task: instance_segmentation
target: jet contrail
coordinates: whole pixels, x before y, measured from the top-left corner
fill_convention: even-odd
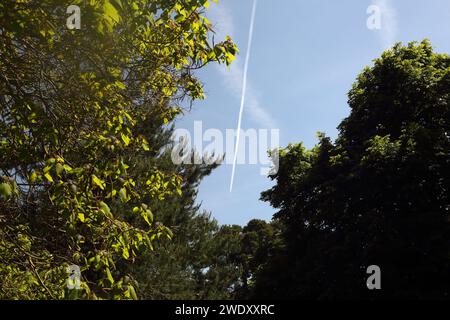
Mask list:
[[[241,126],[243,111],[245,103],[246,92],[247,82],[247,78],[248,68],[251,50],[253,34],[255,18],[257,3],[258,0],[254,0],[253,5],[250,25],[248,45],[246,55],[244,68],[243,81],[242,93],[241,102],[238,121],[237,133],[237,137],[234,156],[232,171],[230,186],[230,192],[232,192],[237,159],[240,137]]]

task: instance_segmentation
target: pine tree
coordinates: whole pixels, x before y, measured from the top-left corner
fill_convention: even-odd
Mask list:
[[[139,172],[144,172],[156,166],[163,171],[176,172],[182,178],[181,195],[173,195],[160,200],[151,201],[151,205],[157,213],[154,218],[156,223],[166,225],[173,231],[174,235],[170,241],[163,239],[156,244],[158,250],[143,255],[131,269],[133,275],[139,284],[138,292],[143,299],[228,299],[232,297],[234,288],[239,278],[240,269],[236,267],[237,263],[236,257],[240,249],[240,234],[241,228],[237,226],[219,226],[218,222],[212,218],[210,213],[204,212],[196,201],[199,185],[203,178],[207,176],[218,166],[217,162],[211,165],[204,164],[198,165],[181,164],[177,165],[172,162],[171,155],[174,144],[171,138],[174,128],[162,130],[152,137],[146,136],[149,141],[155,141],[161,149],[153,157],[137,159],[134,168]]]

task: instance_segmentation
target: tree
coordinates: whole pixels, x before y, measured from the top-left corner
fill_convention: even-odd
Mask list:
[[[267,280],[266,276],[262,274],[266,268],[266,264],[274,262],[278,253],[283,247],[282,239],[280,233],[281,232],[279,224],[275,222],[269,223],[262,220],[253,219],[243,228],[240,253],[238,263],[241,267],[240,286],[238,286],[236,291],[237,297],[243,299],[254,298],[257,293],[253,292],[255,283],[260,281],[267,285]],[[278,277],[281,275],[274,275]]]
[[[279,210],[274,217],[283,223],[286,250],[283,254],[285,262],[280,268],[280,260],[272,261],[263,272],[268,276],[275,276],[268,287],[263,278],[255,284],[256,295],[260,297],[329,299],[342,298],[450,298],[450,215],[450,55],[434,53],[428,40],[403,46],[398,44],[384,53],[372,66],[364,69],[349,93],[350,115],[339,125],[339,135],[335,142],[323,134],[319,135],[319,144],[309,151],[301,144],[293,144],[280,151],[280,171],[272,177],[278,184],[261,195],[263,199]],[[369,291],[366,286],[366,268],[371,265],[379,265],[382,275],[382,290]],[[283,275],[277,277],[276,273],[281,270]]]
[[[171,140],[172,130],[166,130],[155,137],[147,137],[148,141],[153,141],[161,147],[158,156],[132,160],[137,163],[133,166],[137,172],[145,172],[155,165],[162,170],[177,173],[182,179],[182,196],[176,194],[166,197],[165,201],[156,201],[149,199],[150,205],[158,214],[155,218],[156,223],[160,223],[169,227],[174,233],[173,240],[162,239],[156,244],[159,250],[141,255],[134,265],[129,266],[130,273],[139,284],[137,290],[142,299],[230,299],[233,293],[231,289],[240,276],[240,271],[232,257],[240,253],[240,227],[220,226],[208,213],[204,212],[196,202],[198,187],[202,179],[210,173],[218,164],[209,165],[205,164],[195,165],[181,164],[177,165],[172,162],[171,155],[173,147]]]
[[[165,172],[156,167],[144,172],[135,172],[128,162],[129,158],[152,154],[156,150],[138,130],[138,124],[150,121],[167,124],[179,114],[181,103],[187,99],[191,102],[204,97],[201,84],[193,72],[213,61],[230,64],[237,50],[231,39],[213,45],[211,40],[212,26],[202,14],[208,0],[156,0],[134,1],[107,0],[89,1],[8,1],[0,2],[0,165],[1,175],[0,194],[0,298],[58,298],[69,297],[65,289],[66,265],[80,265],[82,273],[81,289],[75,292],[76,296],[86,298],[136,298],[134,286],[117,266],[133,262],[142,250],[153,249],[152,241],[162,236],[172,236],[169,229],[152,221],[154,212],[147,199],[163,200],[168,196],[181,193],[181,177],[175,172]],[[67,30],[66,25],[66,7],[77,4],[82,9],[81,30]]]

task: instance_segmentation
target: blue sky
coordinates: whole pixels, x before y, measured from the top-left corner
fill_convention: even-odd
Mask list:
[[[258,0],[252,47],[249,63],[247,95],[242,122],[242,129],[280,128],[280,144],[285,147],[288,143],[303,141],[309,148],[316,143],[316,132],[321,131],[334,138],[337,134],[336,127],[349,112],[346,95],[359,72],[393,43],[399,41],[406,42],[430,38],[437,52],[450,52],[450,0],[308,0]],[[194,121],[201,121],[204,129],[215,128],[223,131],[237,127],[241,96],[243,74],[253,0],[219,0],[219,4],[212,3],[207,14],[216,29],[216,39],[222,39],[229,34],[237,44],[241,52],[232,68],[211,65],[197,74],[205,85],[207,96],[206,101],[196,102],[192,110],[177,122],[177,128],[193,129]],[[233,191],[229,190],[232,165],[223,165],[204,180],[200,188],[198,202],[222,224],[245,224],[252,218],[270,220],[275,210],[266,203],[259,201],[260,193],[271,187],[272,183],[268,178],[260,175],[260,165],[237,165]],[[373,4],[381,8],[381,30],[371,30],[367,28],[367,8]]]

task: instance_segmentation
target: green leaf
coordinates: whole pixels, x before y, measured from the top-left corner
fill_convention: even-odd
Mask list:
[[[109,268],[106,268],[106,272],[107,278],[110,282],[112,284],[114,284],[115,280],[114,282],[114,278],[113,278]]]
[[[125,247],[123,247],[122,251],[122,255],[124,259],[128,260],[130,256],[129,254],[129,250]]]
[[[113,216],[109,207],[105,202],[101,201],[99,204],[100,206],[100,210],[108,217],[112,218]]]
[[[61,163],[57,163],[56,165],[56,169],[55,167],[57,175],[60,176],[64,169],[64,167]]]
[[[85,217],[84,213],[78,213],[78,218],[83,224],[85,221]]]
[[[130,142],[130,138],[126,135],[123,133],[121,133],[121,138],[125,145],[126,146],[128,146]]]
[[[142,147],[144,151],[150,151],[150,149],[147,142],[145,140],[142,144]]]
[[[103,9],[105,14],[111,19],[108,20],[112,20],[115,22],[119,22],[120,20],[120,16],[116,8],[111,4],[109,0],[105,0],[104,3]]]
[[[100,189],[104,190],[106,185],[104,181],[100,179],[95,175],[92,175],[92,180],[93,184],[98,186]]]
[[[36,181],[37,177],[37,176],[36,172],[35,172],[31,173],[31,174],[29,178],[30,182],[33,183]]]
[[[142,209],[141,214],[142,217],[149,226],[151,225],[151,221],[153,221],[153,215],[151,211],[149,210],[143,210]]]
[[[54,181],[51,175],[47,172],[47,174],[46,172],[44,176],[49,182],[53,183]]]
[[[153,251],[154,249],[152,244],[150,238],[146,235],[144,238],[145,243],[148,248]]]
[[[116,81],[116,85],[119,89],[123,89],[122,90],[126,88],[125,84],[119,81]]]
[[[8,198],[11,196],[12,190],[12,189],[10,185],[6,183],[1,183],[0,186],[0,193],[3,197]]]
[[[133,300],[138,300],[138,299],[137,295],[133,286],[129,285],[128,286],[128,291],[129,291],[131,296]]]
[[[125,202],[123,203],[127,202],[128,198],[127,197],[127,193],[125,188],[121,188],[119,192],[119,196],[122,202]]]

